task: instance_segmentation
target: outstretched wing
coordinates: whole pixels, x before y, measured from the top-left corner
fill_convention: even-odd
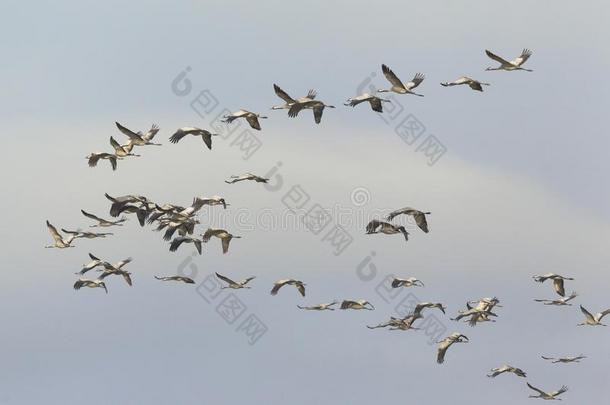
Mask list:
[[[411,90],[415,88],[421,84],[425,78],[425,76],[421,73],[416,73],[416,74],[411,81],[406,84],[406,89]]]
[[[530,389],[535,391],[544,396],[545,396],[548,394],[543,391],[535,387],[528,383],[525,384],[530,388]]]
[[[287,103],[293,103],[296,101],[291,97],[283,90],[276,84],[275,84],[273,85],[275,94],[282,99]]]
[[[563,297],[565,296],[564,281],[564,280],[560,278],[557,278],[553,280],[553,282],[555,291],[561,296]]]
[[[610,314],[610,309],[606,309],[608,310],[603,311],[598,314],[598,319],[600,322],[602,318],[607,315]]]
[[[447,351],[453,342],[447,339],[443,340],[443,342],[442,340],[437,349],[437,362],[438,364],[442,364],[444,362],[444,358]]]
[[[63,242],[63,238],[62,237],[54,226],[53,226],[47,219],[46,224],[51,235],[53,239],[57,242]]]
[[[525,48],[522,52],[521,55],[511,62],[513,64],[517,66],[520,66],[526,62],[532,54],[532,53],[529,49]]]
[[[298,283],[296,286],[296,287],[301,295],[304,297],[305,297],[305,287],[303,283]]]
[[[594,316],[581,305],[580,304],[580,309],[581,311],[585,316],[588,320],[595,321],[595,320]]]
[[[490,58],[504,65],[510,65],[511,63],[497,55],[488,50],[485,50],[486,55]]]
[[[425,214],[424,214],[420,212],[420,213],[415,214],[414,217],[416,223],[419,228],[426,233],[430,232],[429,231],[427,220]]]
[[[373,219],[367,224],[366,229],[366,233],[372,233],[381,225],[381,221],[380,221]]]
[[[83,210],[81,210],[81,213],[85,216],[91,219],[101,222],[103,222],[104,221],[100,218]]]
[[[245,117],[247,121],[253,129],[260,130],[261,130],[261,128],[260,124],[256,115],[251,114]]]
[[[395,74],[387,65],[383,64],[382,65],[382,71],[387,80],[394,86],[404,88],[406,88],[400,80]]]
[[[229,284],[236,284],[233,280],[216,272],[216,276],[221,280]]]
[[[117,127],[120,131],[131,139],[141,139],[141,137],[140,135],[121,125],[120,123],[116,122],[115,123]]]
[[[177,143],[188,134],[187,132],[182,130],[183,129],[178,129],[169,139],[170,143]]]

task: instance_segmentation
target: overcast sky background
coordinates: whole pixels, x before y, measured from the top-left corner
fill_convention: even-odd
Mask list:
[[[1,164],[5,232],[1,233],[3,280],[0,290],[0,359],[0,403],[150,403],[364,404],[385,402],[499,404],[529,403],[525,380],[509,374],[487,379],[488,369],[507,363],[525,369],[531,384],[552,392],[565,384],[571,389],[561,397],[569,403],[602,403],[608,398],[609,329],[575,327],[583,319],[577,307],[544,307],[531,299],[554,297],[551,285],[534,283],[530,276],[552,271],[577,278],[566,287],[581,294],[575,301],[594,312],[609,308],[609,146],[605,120],[608,108],[608,10],[607,2],[521,1],[500,4],[482,1],[418,3],[393,2],[265,2],[74,2],[31,4],[7,0],[0,5],[0,42],[4,57],[0,67],[0,117],[7,142]],[[265,323],[269,331],[251,347],[245,334],[234,331],[243,318],[230,325],[190,285],[161,283],[152,276],[176,274],[191,254],[189,245],[172,254],[160,234],[132,219],[107,240],[78,240],[74,249],[42,249],[51,240],[43,221],[67,228],[88,227],[80,208],[108,217],[104,195],[143,194],[160,203],[189,204],[194,196],[222,195],[232,204],[224,213],[219,207],[201,213],[200,233],[208,226],[225,225],[243,238],[232,242],[229,254],[222,255],[219,241],[212,240],[194,260],[198,284],[214,270],[238,279],[256,275],[251,289],[236,292],[248,309]],[[396,96],[407,114],[415,116],[438,138],[448,150],[435,165],[393,131],[401,118],[386,124],[364,104],[353,109],[342,105],[373,72],[372,84],[385,87],[380,64],[387,63],[405,82],[418,71],[427,75],[419,90],[426,97]],[[268,115],[257,135],[263,145],[248,161],[230,139],[217,139],[211,152],[193,137],[172,146],[166,139],[180,126],[210,127],[211,116],[200,118],[188,105],[205,88],[220,101],[217,110],[245,108]],[[451,347],[442,366],[435,364],[436,349],[422,331],[394,332],[364,328],[388,319],[397,303],[411,292],[423,301],[443,301],[448,315],[435,314],[448,334],[457,330],[471,337],[471,343]],[[268,226],[287,211],[281,198],[297,184],[311,196],[308,204],[354,210],[346,227],[354,242],[340,255],[319,235],[289,226]],[[103,161],[95,170],[87,167],[84,156],[95,150],[111,151],[107,138],[125,139],[114,127],[114,120],[142,131],[157,122],[163,147],[139,148],[142,157],[121,161],[115,173]],[[133,288],[118,279],[108,279],[109,294],[87,289],[76,292],[71,287],[89,251],[113,262],[132,255]],[[364,235],[362,222],[403,205],[431,211],[429,235],[409,225],[411,238],[407,245],[400,236]],[[296,98],[315,87],[320,99],[339,108],[325,110],[322,125],[316,125],[308,110],[295,119],[268,108],[281,102],[272,91],[275,82]],[[472,327],[449,320],[468,300],[496,295],[502,300],[498,322]],[[295,306],[346,298],[369,298],[377,311],[300,312]],[[400,297],[386,304],[375,289],[387,274],[419,277],[427,287],[402,291]],[[485,56],[484,48],[513,60],[525,46],[535,52],[526,65],[535,72],[485,72],[496,64]],[[280,161],[274,180],[283,182],[276,192],[255,183],[224,184],[225,177],[249,171],[265,175]],[[274,298],[268,294],[275,279],[301,278],[309,287],[305,300],[289,287]],[[462,87],[444,88],[437,84],[463,75],[491,83],[481,95]],[[192,91],[182,98],[172,92],[171,82],[188,66]],[[539,357],[582,354],[589,356],[581,364],[551,365]],[[360,280],[356,269],[368,258],[377,271],[371,281]],[[365,190],[366,202],[359,207],[350,199],[354,189]]]

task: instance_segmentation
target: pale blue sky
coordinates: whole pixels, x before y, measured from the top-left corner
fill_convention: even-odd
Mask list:
[[[550,391],[568,384],[568,403],[604,403],[610,347],[606,328],[576,328],[582,317],[577,307],[546,308],[531,301],[552,296],[551,286],[534,284],[530,275],[553,271],[577,278],[568,288],[581,294],[576,300],[594,312],[608,307],[609,147],[605,118],[608,107],[608,6],[605,2],[521,1],[502,3],[479,1],[406,4],[402,2],[267,2],[263,5],[247,2],[25,2],[5,1],[0,6],[0,41],[4,57],[0,69],[0,115],[8,145],[0,163],[4,193],[5,231],[0,237],[5,275],[0,291],[1,336],[0,403],[159,403],[367,404],[385,402],[499,404],[529,403],[525,380],[509,375],[486,379],[487,370],[507,362],[527,370],[530,383]],[[233,221],[238,212],[248,212],[244,227],[229,221],[229,228],[243,235],[224,257],[214,240],[195,261],[198,283],[214,270],[239,278],[257,274],[251,289],[237,292],[249,310],[264,321],[269,330],[253,347],[188,285],[165,285],[151,278],[156,274],[173,274],[191,250],[170,253],[160,235],[132,220],[109,240],[79,241],[76,248],[60,251],[41,249],[50,240],[43,221],[70,228],[88,226],[80,208],[108,216],[104,194],[144,194],[159,202],[189,203],[193,196],[220,194],[232,202],[226,218]],[[321,236],[292,229],[262,230],[255,218],[268,212],[277,217],[283,213],[282,196],[294,185],[302,186],[316,204],[354,208],[349,195],[357,187],[367,188],[372,199],[356,212],[366,220],[375,212],[409,205],[432,211],[428,236],[414,228],[408,245],[399,237],[365,236],[362,227],[347,227],[355,241],[337,258]],[[388,64],[405,80],[419,70],[427,75],[419,89],[426,97],[398,97],[407,112],[415,115],[448,149],[434,167],[364,105],[352,109],[341,105],[373,71],[375,84],[382,85],[380,63]],[[460,330],[473,341],[451,349],[443,366],[435,364],[435,349],[422,333],[370,331],[363,325],[379,323],[392,315],[396,302],[385,304],[374,290],[385,273],[422,278],[427,287],[412,291],[422,300],[442,300],[449,313],[439,318],[449,333]],[[181,125],[210,126],[189,108],[191,98],[206,88],[229,110],[245,108],[268,115],[257,135],[264,145],[246,162],[231,141],[218,139],[210,152],[193,138],[171,146],[166,139]],[[87,167],[84,156],[94,150],[107,150],[109,136],[121,137],[114,120],[138,129],[159,123],[162,148],[139,149],[144,157],[119,162],[119,171]],[[89,251],[113,261],[132,255],[133,288],[110,279],[108,296],[97,290],[72,291],[72,284]],[[319,98],[339,108],[326,111],[319,127],[307,113],[294,120],[268,108],[280,102],[271,89],[276,82],[295,97],[317,88]],[[468,300],[497,294],[504,305],[497,323],[472,328],[449,320]],[[378,309],[372,312],[301,313],[294,305],[323,302],[337,298],[368,298]],[[258,184],[225,185],[224,178],[249,170],[263,175],[280,160],[284,187],[275,193]],[[484,72],[492,63],[483,52],[487,48],[512,59],[526,46],[535,52],[527,64],[534,72]],[[302,299],[289,289],[272,298],[268,293],[275,279],[299,277],[308,284],[308,298]],[[442,88],[438,83],[466,75],[491,83],[482,95],[465,88]],[[188,65],[194,92],[182,99],[172,93],[170,82]],[[552,366],[538,356],[582,354],[590,356],[582,364]],[[375,280],[366,283],[356,276],[356,267],[374,250]],[[202,229],[219,221],[215,216],[202,215]]]

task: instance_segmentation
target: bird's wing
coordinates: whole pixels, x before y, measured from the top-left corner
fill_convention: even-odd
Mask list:
[[[182,130],[183,129],[179,129],[172,135],[171,135],[169,139],[170,143],[177,143],[188,134],[187,132]]]
[[[311,88],[308,92],[306,97],[312,99],[312,100],[316,98],[317,94],[316,90],[312,89]]]
[[[598,320],[601,321],[602,318],[607,315],[610,314],[610,309],[606,309],[606,310],[601,312],[596,316],[598,316]]]
[[[251,281],[251,280],[255,279],[254,275],[253,277],[249,277],[241,281],[240,284],[245,285]]]
[[[129,263],[133,260],[131,257],[129,257],[123,260],[118,262],[114,267],[118,268],[116,269],[120,269],[124,266]]]
[[[530,389],[535,391],[541,394],[541,395],[546,396],[547,394],[547,393],[535,387],[528,383],[525,384],[530,388]]]
[[[198,239],[194,239],[196,240],[193,240],[193,244],[194,244],[197,250],[200,255],[202,254],[202,241]]]
[[[317,124],[319,124],[321,121],[324,109],[324,106],[320,105],[317,106],[313,108],[314,119]]]
[[[213,149],[212,148],[212,135],[208,131],[204,131],[201,135],[203,141],[209,150]]]
[[[426,217],[423,213],[420,212],[416,214],[415,213],[414,218],[416,223],[420,229],[426,233],[430,232],[429,231],[429,230]]]
[[[81,213],[85,216],[91,219],[101,222],[103,222],[104,221],[100,218],[83,210],[81,210]]]
[[[486,55],[490,58],[504,65],[510,65],[511,63],[497,55],[488,50],[485,50]]]
[[[297,283],[296,286],[300,294],[304,297],[305,297],[305,287],[303,283]]]
[[[54,226],[53,226],[47,219],[46,224],[53,239],[57,242],[63,242],[63,238],[62,237]]]
[[[88,163],[89,167],[95,167],[97,164],[101,156],[101,154],[95,153],[91,153],[88,158]]]
[[[561,394],[567,391],[568,389],[568,387],[566,386],[562,386],[559,390],[552,393],[551,392],[551,396],[556,396]]]
[[[229,284],[237,284],[236,282],[231,279],[216,272],[216,276],[221,280]]]
[[[379,113],[383,112],[383,110],[382,103],[380,99],[376,97],[373,97],[368,100],[371,107],[373,111],[379,112]]]
[[[411,81],[407,83],[405,87],[409,90],[411,90],[415,88],[421,84],[425,78],[425,76],[421,73],[416,73],[416,74]]]
[[[302,109],[308,104],[306,103],[294,103],[290,108],[288,112],[288,116],[293,118],[297,116]]]
[[[437,363],[442,364],[444,361],[444,357],[446,353],[446,352],[453,342],[447,339],[443,339],[445,340],[441,341],[437,349]]]
[[[122,275],[124,279],[129,286],[132,286],[132,280],[129,272],[123,272]]]
[[[474,90],[479,91],[483,91],[483,89],[481,83],[473,80],[469,82],[469,87]]]
[[[131,139],[140,139],[142,138],[139,134],[135,133],[129,129],[121,125],[120,123],[116,122],[115,123],[117,127],[120,131]]]
[[[564,281],[563,279],[559,278],[553,280],[553,283],[555,291],[561,296],[565,296]]]
[[[271,295],[276,295],[281,287],[286,283],[284,282],[276,282],[273,287],[271,291]]]
[[[589,320],[595,321],[595,320],[594,316],[581,305],[580,304],[580,308],[581,312],[585,315],[585,317]]]
[[[387,80],[394,86],[404,88],[406,88],[400,80],[395,74],[387,65],[383,64],[382,65],[382,71]]]
[[[190,239],[191,238],[183,237],[180,236],[175,238],[171,241],[169,250],[173,252],[174,252],[179,248],[182,243]]]
[[[511,62],[513,64],[517,66],[520,66],[526,62],[532,54],[532,52],[527,48],[522,51],[521,55]]]
[[[408,241],[408,236],[409,234],[403,226],[399,226],[397,229],[402,233],[406,241]]]
[[[223,254],[225,254],[228,252],[229,246],[231,239],[231,238],[226,237],[228,238],[222,238],[221,241],[222,246]]]
[[[159,131],[160,128],[155,124],[153,124],[149,130],[143,135],[142,134],[142,139],[146,140],[147,141],[151,141],[154,137]]]
[[[110,143],[111,145],[117,152],[123,150],[123,148],[111,135],[110,139]]]
[[[249,123],[251,127],[257,130],[261,130],[261,128],[260,124],[256,115],[251,114],[247,116],[246,115],[246,119],[248,123]]]
[[[114,155],[110,155],[109,154],[108,159],[110,162],[112,169],[115,170],[117,169],[117,157]]]
[[[373,232],[381,225],[381,221],[380,221],[373,219],[368,223],[366,227],[366,231],[367,233],[371,233]]]
[[[555,360],[555,358],[549,357],[541,356],[542,359],[547,360]]]
[[[293,103],[296,101],[291,97],[283,90],[276,84],[275,84],[273,85],[275,94],[282,99],[287,103]]]

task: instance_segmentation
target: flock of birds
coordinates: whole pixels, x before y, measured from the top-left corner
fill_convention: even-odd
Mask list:
[[[241,237],[219,228],[208,228],[197,237],[193,236],[199,221],[196,214],[205,206],[222,206],[225,210],[229,204],[221,196],[195,197],[189,207],[171,203],[159,204],[142,195],[128,195],[116,197],[105,194],[110,203],[109,215],[114,219],[106,219],[82,210],[82,214],[94,222],[90,227],[98,228],[121,227],[128,220],[124,215],[135,214],[140,225],[156,225],[155,230],[164,232],[163,239],[169,242],[169,251],[174,252],[183,244],[192,244],[201,255],[203,246],[214,238],[220,239],[223,255],[229,251],[230,242]],[[89,288],[100,288],[108,292],[105,279],[110,276],[121,276],[128,285],[132,286],[131,273],[124,268],[133,260],[129,257],[114,264],[89,253],[90,261],[77,273],[80,277],[74,284],[74,289]],[[152,141],[160,130],[155,124],[146,132],[135,132],[116,122],[120,132],[129,138],[123,145],[111,137],[110,143],[115,153],[95,152],[87,156],[89,166],[96,166],[99,160],[108,160],[114,171],[120,159],[141,156],[133,153],[135,146],[161,145]],[[389,212],[385,221],[374,219],[367,224],[365,234],[400,234],[408,241],[409,234],[403,225],[392,223],[395,218],[402,215],[411,217],[419,229],[425,233],[429,232],[427,217],[430,212],[408,207]],[[273,106],[271,110],[288,110],[289,117],[295,117],[304,109],[312,109],[315,122],[320,124],[324,108],[336,108],[316,99],[316,91],[310,90],[306,96],[294,99],[274,83],[275,94],[285,102],[281,105]],[[495,308],[501,307],[499,299],[494,296],[466,302],[466,308],[459,311],[452,320],[466,322],[473,327],[480,323],[496,322]],[[439,302],[419,302],[407,316],[401,318],[393,317],[386,321],[372,326],[367,325],[368,329],[419,330],[416,322],[424,317],[424,312],[436,309],[446,314],[446,306]],[[45,247],[62,249],[73,247],[76,240],[82,238],[90,239],[107,237],[113,233],[61,229],[62,233],[47,220],[47,227],[55,243]],[[546,306],[571,306],[570,302],[578,296],[574,291],[566,297],[564,283],[574,279],[552,273],[533,277],[539,284],[551,279],[558,299],[535,299]],[[425,76],[419,72],[405,85],[387,65],[382,65],[382,72],[391,85],[388,89],[377,89],[377,93],[390,92],[423,96],[413,91],[424,81]],[[297,305],[299,309],[310,311],[333,311],[337,305],[340,310],[376,310],[369,301],[361,299],[347,299],[307,306]],[[519,57],[511,61],[506,60],[489,51],[485,51],[488,57],[498,62],[499,66],[485,70],[532,71],[522,66],[533,53],[525,48]],[[170,143],[177,143],[187,136],[201,137],[207,148],[212,150],[212,140],[217,134],[196,127],[182,127],[169,137]],[[440,364],[444,362],[447,351],[456,343],[469,343],[468,337],[456,331],[438,342],[436,361]],[[381,113],[383,104],[391,101],[372,94],[366,93],[346,100],[345,105],[354,107],[368,101],[372,110]],[[238,119],[245,119],[253,129],[260,130],[260,120],[268,117],[242,109],[224,117],[224,121],[228,124]],[[293,286],[303,298],[306,294],[306,285],[303,281],[291,278],[276,281],[269,294],[277,295],[284,286]],[[249,289],[254,276],[238,281],[216,272],[216,277],[224,283],[222,288],[239,289]],[[581,305],[580,309],[586,318],[578,325],[603,326],[602,319],[610,312],[610,308],[594,315]],[[476,91],[483,91],[483,87],[489,84],[464,76],[452,82],[440,83],[445,87],[465,85]],[[546,392],[527,383],[528,387],[538,394],[530,397],[556,401],[568,389],[564,385],[558,391]],[[392,288],[424,287],[423,282],[416,277],[396,278],[390,283]],[[494,378],[502,374],[509,373],[525,378],[526,374],[522,369],[509,365],[503,365],[491,370],[488,376]],[[245,181],[266,183],[269,179],[250,173],[232,175],[225,182],[229,184]],[[156,280],[195,284],[193,279],[178,275],[154,276]],[[541,357],[554,363],[567,363],[578,362],[587,357],[581,355],[569,357]],[[100,273],[96,278],[82,278],[92,269]]]

